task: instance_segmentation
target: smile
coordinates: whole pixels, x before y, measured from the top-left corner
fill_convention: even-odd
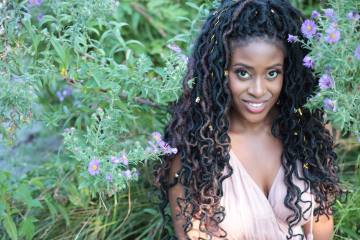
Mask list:
[[[265,103],[267,102],[261,102],[257,103],[244,101],[246,108],[249,112],[256,113],[258,113],[262,112],[265,108]]]

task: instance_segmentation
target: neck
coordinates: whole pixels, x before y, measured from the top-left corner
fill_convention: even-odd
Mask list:
[[[278,114],[278,110],[277,108],[273,108],[268,114],[264,120],[256,123],[246,121],[241,117],[234,111],[231,111],[229,115],[229,121],[230,125],[229,128],[229,132],[235,134],[242,134],[257,135],[266,133],[271,135],[271,130],[272,124],[274,117]]]

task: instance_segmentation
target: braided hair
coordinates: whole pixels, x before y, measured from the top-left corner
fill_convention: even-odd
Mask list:
[[[224,70],[229,68],[231,56],[231,43],[247,43],[255,38],[266,39],[283,46],[286,54],[284,62],[284,82],[279,98],[279,113],[272,122],[271,133],[283,142],[284,149],[281,157],[285,175],[284,181],[288,191],[283,203],[294,213],[286,219],[289,226],[287,239],[297,236],[293,234],[292,228],[304,217],[299,203],[303,201],[300,196],[310,188],[318,206],[313,210],[318,219],[320,215],[332,215],[331,207],[343,192],[339,185],[338,168],[336,161],[337,156],[333,149],[333,141],[329,132],[324,126],[323,109],[317,109],[312,112],[302,107],[315,92],[318,81],[309,70],[302,65],[302,60],[308,52],[299,42],[290,43],[286,41],[289,34],[301,37],[300,27],[304,19],[303,15],[286,0],[241,0],[239,1],[223,1],[207,18],[195,43],[188,65],[188,70],[183,80],[183,93],[179,100],[170,105],[171,119],[165,129],[165,141],[178,148],[178,156],[181,160],[181,167],[175,179],[169,179],[170,165],[175,156],[163,156],[161,163],[155,169],[156,183],[160,190],[161,201],[160,207],[165,217],[165,209],[169,202],[168,191],[179,182],[184,186],[184,197],[176,200],[181,210],[180,214],[187,220],[184,229],[186,233],[192,228],[192,219],[200,219],[200,230],[214,237],[214,233],[207,227],[213,223],[226,234],[218,225],[225,218],[225,210],[220,204],[220,200],[223,195],[222,182],[232,174],[232,168],[229,163],[229,156],[230,139],[228,134],[229,126],[228,114],[231,107],[231,96],[226,75]],[[292,176],[304,181],[306,186],[303,191],[293,183]],[[306,167],[299,169],[298,160]],[[193,78],[193,86],[188,84]],[[230,169],[225,173],[224,168]]]

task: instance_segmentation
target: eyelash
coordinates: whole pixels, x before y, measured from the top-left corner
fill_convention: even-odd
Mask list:
[[[236,75],[240,78],[249,79],[244,77],[239,76],[240,71],[241,72],[245,72],[250,75],[247,71],[242,69],[237,69],[239,70],[235,70]],[[282,73],[280,70],[270,70],[272,71],[268,72],[269,73],[275,72],[277,74],[276,77],[271,77],[268,79],[274,79],[278,77],[278,75]]]

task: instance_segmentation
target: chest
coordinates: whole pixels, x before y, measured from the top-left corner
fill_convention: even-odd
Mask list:
[[[280,140],[274,139],[259,139],[251,141],[239,138],[233,138],[231,143],[231,147],[233,152],[237,157],[237,161],[241,161],[241,163],[245,170],[248,174],[264,193],[267,196],[274,180],[278,172],[281,165],[281,155],[283,150],[283,146]]]

